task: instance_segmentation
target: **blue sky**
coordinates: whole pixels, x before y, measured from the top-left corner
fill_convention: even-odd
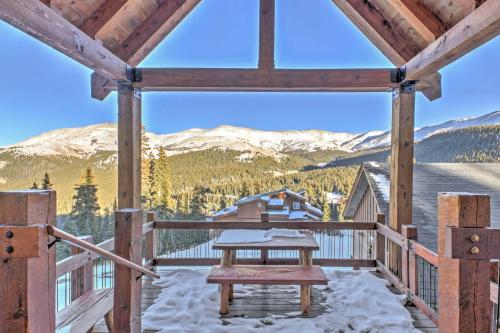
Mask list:
[[[360,132],[390,128],[391,96],[387,93],[179,93],[145,93],[143,99],[144,123],[149,130],[159,133],[169,133],[195,127],[209,128],[224,124],[274,130],[295,129],[322,129],[336,131]],[[0,145],[7,145],[52,129],[116,121],[116,97],[113,93],[103,103],[90,98],[90,70],[8,25],[0,21],[0,61],[3,65],[0,83],[1,104]],[[258,0],[204,0],[149,56],[141,65],[151,67],[255,67],[257,62],[258,24]],[[283,68],[393,67],[385,58],[329,0],[289,0],[277,2],[276,53],[276,65]],[[497,81],[500,76],[500,38],[497,38],[442,70],[443,97],[431,103],[419,94],[417,98],[416,125],[420,127],[454,118],[484,114],[500,109],[500,89]]]

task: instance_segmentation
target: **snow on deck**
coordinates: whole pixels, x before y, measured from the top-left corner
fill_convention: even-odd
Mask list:
[[[205,283],[210,269],[178,269],[161,272],[162,278],[154,283],[161,288],[161,293],[154,303],[143,313],[143,330],[156,330],[162,333],[288,333],[302,332],[315,333],[340,332],[376,332],[383,333],[420,332],[413,327],[410,313],[403,306],[403,296],[394,295],[386,287],[388,281],[378,278],[368,271],[326,270],[327,275],[330,281],[328,286],[314,286],[316,290],[322,293],[320,299],[324,312],[313,318],[302,318],[295,312],[277,316],[272,311],[263,318],[221,318],[219,312],[219,293],[217,285]],[[235,295],[251,295],[252,286],[235,285]]]

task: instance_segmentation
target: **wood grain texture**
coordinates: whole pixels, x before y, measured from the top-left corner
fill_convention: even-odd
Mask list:
[[[126,4],[128,0],[106,0],[79,26],[80,31],[81,30],[94,39],[98,31],[120,10],[122,6]]]
[[[108,78],[126,80],[126,63],[120,59],[100,44],[81,31],[76,27],[38,0],[25,0],[21,1],[0,1],[0,19],[23,31],[42,42]]]
[[[458,23],[439,38],[424,49],[404,65],[407,80],[419,80],[451,63],[471,51],[495,37],[500,33],[500,2],[497,0],[488,0]]]
[[[453,241],[447,237],[446,230],[450,227],[468,228],[488,227],[490,223],[489,214],[490,207],[489,196],[485,195],[442,193],[438,194],[438,243],[439,265],[439,312],[440,332],[445,333],[469,332],[484,333],[490,332],[491,322],[490,283],[490,260],[464,260],[447,258],[445,253],[448,242]]]
[[[208,283],[256,284],[294,285],[324,285],[329,282],[325,275],[320,266],[314,266],[278,265],[235,265],[227,267],[217,266],[213,267],[211,272],[207,279]]]
[[[128,333],[141,333],[141,302],[142,284],[141,273],[132,270],[121,265],[115,265],[114,289],[118,291],[114,296],[114,305],[113,332]],[[127,209],[115,211],[115,253],[120,256],[139,265],[142,263],[142,210],[138,209]]]
[[[92,290],[93,290],[93,261],[89,260],[86,264],[82,266],[71,272],[71,300],[73,301],[84,294]],[[87,251],[74,246],[73,246],[71,248],[71,255],[79,254]],[[82,236],[79,238],[93,244],[93,238],[90,234],[89,236]]]
[[[40,243],[39,256],[34,258],[6,258],[0,261],[0,294],[2,298],[0,305],[0,333],[20,332],[52,333],[55,329],[55,247],[48,248],[48,243],[54,239],[46,233],[40,233]],[[23,192],[0,192],[0,226],[20,226],[55,225],[56,200],[54,191],[33,191]]]
[[[118,97],[118,209],[141,208],[141,135],[142,128],[141,113],[141,92],[128,83],[119,84]]]
[[[260,0],[259,31],[259,54],[258,67],[262,69],[273,69],[275,64],[274,58],[275,50],[275,0]]]

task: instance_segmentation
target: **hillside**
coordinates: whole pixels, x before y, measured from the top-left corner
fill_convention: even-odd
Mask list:
[[[493,125],[489,126],[477,126],[449,131],[430,136],[415,145],[415,160],[418,162],[434,163],[439,162],[491,162],[500,163],[500,125]],[[352,166],[368,161],[386,162],[390,155],[390,148],[380,148],[378,149],[371,149],[357,152],[344,157],[339,157],[329,164],[331,166]]]

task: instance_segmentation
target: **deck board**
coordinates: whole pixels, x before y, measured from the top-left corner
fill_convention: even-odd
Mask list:
[[[246,285],[243,293],[241,289],[235,289],[235,297],[230,307],[230,312],[226,315],[220,317],[222,321],[229,320],[235,317],[242,317],[260,319],[266,318],[270,313],[276,316],[291,317],[290,314],[295,312],[297,317],[301,317],[300,312],[300,300],[299,289],[297,286],[261,285]],[[424,314],[419,310],[413,306],[407,306],[406,308],[412,316],[414,327],[425,333],[439,333],[436,325]],[[144,278],[142,306],[143,311],[150,307],[161,292],[161,287],[153,284],[151,278]],[[312,292],[313,296],[312,308],[310,317],[315,317],[324,313],[326,308],[320,304],[325,301],[324,296],[319,289],[313,288]],[[93,333],[109,333],[103,319],[95,327]],[[145,330],[142,333],[155,333],[155,331]],[[395,289],[388,287],[392,292],[398,293]]]

